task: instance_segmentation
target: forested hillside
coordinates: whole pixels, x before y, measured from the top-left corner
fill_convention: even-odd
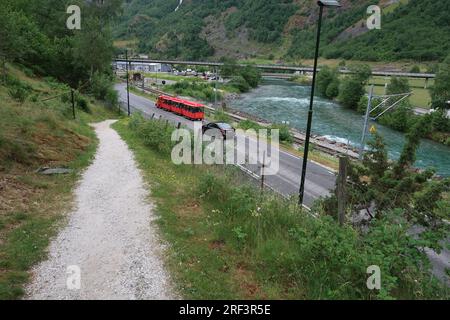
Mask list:
[[[196,59],[214,56],[233,56],[239,58],[262,57],[270,56],[286,60],[293,60],[311,57],[313,53],[315,25],[318,15],[316,0],[185,0],[177,11],[179,0],[127,0],[124,5],[123,15],[120,22],[115,28],[115,38],[123,40],[138,39],[138,51],[163,57]],[[382,8],[383,13],[381,30],[368,31],[364,24],[368,15],[365,9],[375,1],[361,0],[341,0],[342,8],[334,10],[327,10],[324,21],[322,55],[327,58],[354,59],[376,61],[410,59],[425,61],[442,60],[449,52],[450,29],[447,15],[450,10],[450,1],[418,0],[382,0],[376,1]]]
[[[112,84],[110,63],[114,53],[110,23],[119,13],[122,0],[97,1],[69,0],[35,0],[31,1],[23,0],[0,0],[0,59],[3,63],[8,62],[20,64],[28,68],[37,75],[55,78],[75,88],[92,91],[100,100],[113,95],[110,85]],[[66,20],[70,17],[66,12],[67,6],[75,4],[79,5],[81,9],[81,30],[69,30],[66,25]]]

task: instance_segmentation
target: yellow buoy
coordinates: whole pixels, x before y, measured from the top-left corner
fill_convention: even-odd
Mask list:
[[[377,131],[377,129],[375,125],[372,125],[370,129],[370,133],[373,134],[375,134]]]

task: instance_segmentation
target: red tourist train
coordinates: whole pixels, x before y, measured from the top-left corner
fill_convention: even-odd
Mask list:
[[[188,119],[196,121],[200,121],[204,120],[205,113],[204,112],[204,105],[173,97],[161,95],[158,99],[156,104],[157,108],[165,110],[184,117]]]

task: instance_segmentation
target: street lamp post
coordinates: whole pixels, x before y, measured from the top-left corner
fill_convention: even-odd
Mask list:
[[[313,76],[310,103],[308,114],[308,118],[306,136],[305,143],[303,160],[302,173],[299,194],[299,205],[302,206],[303,205],[305,185],[307,164],[308,158],[310,139],[312,124],[313,108],[315,89],[318,59],[319,54],[320,38],[322,22],[323,12],[324,7],[340,7],[339,1],[333,0],[327,1],[323,0],[318,2],[319,10],[319,14],[317,34],[314,63]]]

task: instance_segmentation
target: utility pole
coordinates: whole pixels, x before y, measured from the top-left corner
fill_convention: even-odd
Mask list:
[[[365,116],[363,129],[361,142],[360,151],[360,160],[362,159],[364,151],[365,144],[365,140],[367,132],[369,119],[372,106],[372,102],[374,87],[374,85],[371,85],[368,98],[368,102]]]
[[[126,68],[127,92],[127,106],[128,116],[130,116],[131,115],[130,108],[129,88],[129,69],[128,52],[128,48],[126,51]]]
[[[338,211],[338,219],[340,226],[344,225],[345,221],[346,205],[347,196],[346,187],[348,173],[348,158],[345,156],[339,156],[339,173],[337,181],[337,189]]]
[[[217,110],[217,83],[218,79],[217,72],[217,67],[214,68],[215,76],[215,96],[214,109]]]

